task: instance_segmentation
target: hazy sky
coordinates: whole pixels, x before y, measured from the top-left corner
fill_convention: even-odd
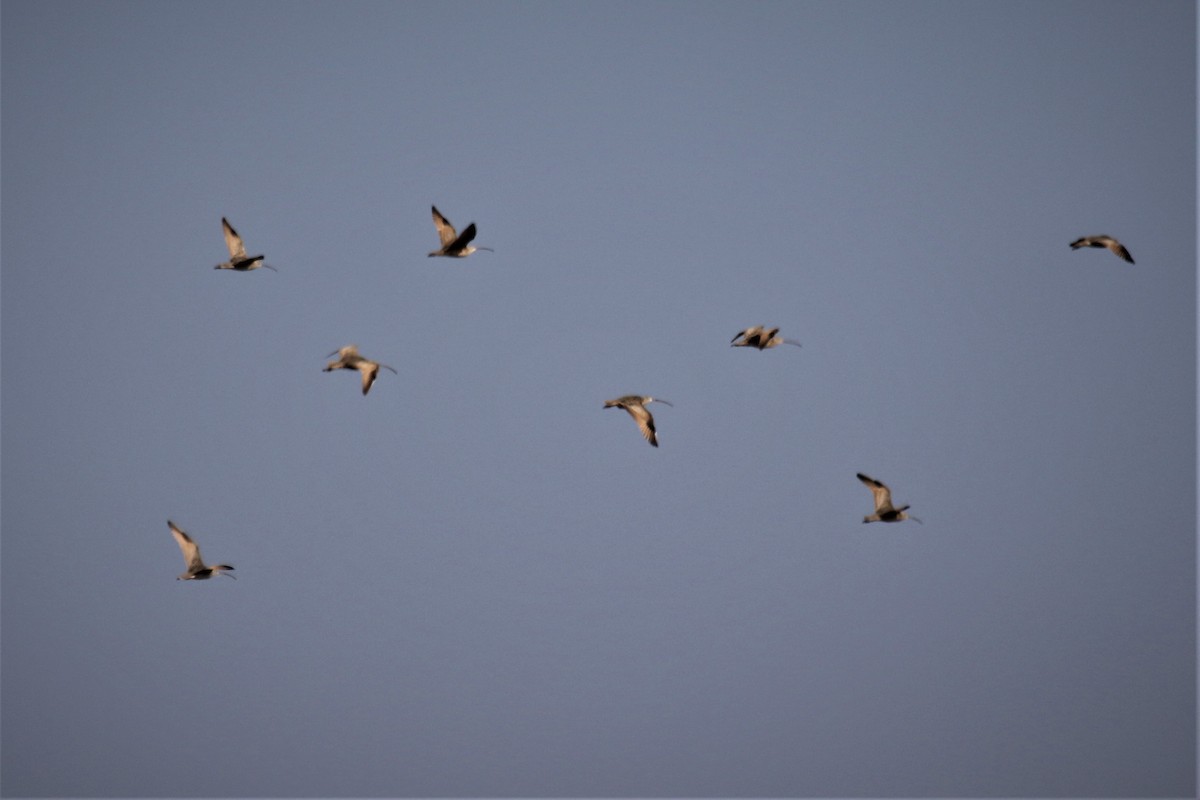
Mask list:
[[[1196,788],[1196,5],[1184,2],[96,3],[5,0],[2,9],[2,779],[5,796],[1194,796]],[[234,564],[238,581],[176,582],[184,566],[166,519],[192,533],[209,561]],[[365,399],[353,373],[322,374],[326,353],[351,342],[400,373],[383,373]],[[856,471],[885,480],[925,523],[861,524],[872,502]],[[496,252],[435,260],[431,203]],[[279,271],[221,271],[223,215]],[[631,393],[657,395],[658,450],[604,400]],[[803,348],[731,349],[728,340],[755,323],[777,326]],[[1120,237],[1137,263],[1068,243],[1101,232]]]

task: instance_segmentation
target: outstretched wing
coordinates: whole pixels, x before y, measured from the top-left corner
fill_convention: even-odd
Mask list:
[[[446,248],[449,253],[458,252],[464,250],[467,246],[476,236],[476,227],[474,223],[470,223],[467,227],[457,238],[453,238],[452,243]],[[453,234],[453,228],[450,228],[451,234]]]
[[[743,330],[730,340],[731,344],[735,342],[739,339],[747,339],[762,331],[762,326],[755,326]]]
[[[1135,263],[1129,252],[1120,242],[1113,238],[1109,237],[1105,237],[1105,244],[1110,251],[1129,263]]]
[[[235,261],[245,258],[246,254],[243,242],[241,238],[227,220],[226,218],[222,217],[222,223],[225,241],[232,260]]]
[[[637,424],[644,438],[654,447],[658,447],[656,436],[656,427],[651,413],[643,406],[639,404],[637,405],[628,405],[624,406],[625,410],[631,415]]]
[[[198,546],[186,533],[175,525],[172,521],[168,520],[168,525],[171,532],[181,550],[188,571],[203,569],[204,566]]]
[[[436,206],[432,206],[432,215],[434,223],[437,229],[441,245],[445,249],[447,245],[455,241],[458,236],[454,227],[438,210]]]
[[[861,473],[857,473],[857,478],[872,490],[876,512],[881,513],[892,510],[891,496],[890,489],[883,483]]]
[[[362,377],[362,392],[365,397],[377,376],[379,369],[379,365],[373,362],[367,360],[363,360],[359,363],[358,368]]]

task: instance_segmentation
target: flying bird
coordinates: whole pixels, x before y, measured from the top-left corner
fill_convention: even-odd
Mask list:
[[[780,344],[789,344],[799,347],[803,346],[799,342],[778,336],[779,327],[767,330],[764,326],[755,326],[746,329],[737,334],[731,341],[731,346],[738,347],[754,347],[760,350],[776,347]]]
[[[641,396],[629,395],[604,402],[604,408],[617,407],[622,408],[628,412],[637,424],[644,438],[654,447],[658,447],[655,424],[652,415],[644,406],[652,402],[661,402],[671,407],[671,402],[648,396]]]
[[[398,372],[392,367],[360,356],[356,345],[351,344],[343,347],[331,353],[326,357],[339,356],[338,360],[329,362],[321,371],[328,372],[338,369],[356,369],[362,374],[362,395],[366,395],[374,382],[381,367],[389,370],[398,375]]]
[[[198,545],[193,541],[189,535],[175,525],[172,521],[168,520],[167,523],[172,534],[179,546],[185,561],[187,571],[178,576],[176,580],[206,580],[218,574],[223,574],[230,578],[235,578],[227,572],[234,570],[233,566],[224,564],[209,566],[203,563]]]
[[[229,269],[239,271],[248,271],[263,267],[276,271],[275,267],[264,263],[265,255],[247,256],[242,239],[231,225],[226,218],[222,217],[222,226],[227,247],[230,254],[230,260],[217,265],[214,269]]]
[[[921,524],[921,520],[907,513],[908,505],[904,505],[898,509],[893,507],[891,497],[891,491],[885,484],[861,473],[857,473],[857,478],[872,491],[875,508],[874,514],[864,517],[863,523],[880,521],[885,522],[897,522],[909,518]]]
[[[427,254],[430,256],[465,257],[479,250],[494,252],[490,247],[475,247],[469,243],[476,237],[476,227],[474,223],[469,224],[462,234],[458,234],[453,226],[438,210],[436,206],[432,206],[432,217],[440,238],[441,248]]]
[[[1083,247],[1106,248],[1124,260],[1132,264],[1136,263],[1126,248],[1116,239],[1107,235],[1098,235],[1096,236],[1089,236],[1078,239],[1069,245],[1073,250]]]

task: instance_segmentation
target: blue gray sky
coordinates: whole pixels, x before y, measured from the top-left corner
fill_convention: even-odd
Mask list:
[[[1196,785],[1196,5],[1184,2],[328,3],[79,3],[7,1],[2,11],[2,779],[6,796],[1194,796]],[[185,582],[168,517],[195,536],[207,560],[234,564],[238,581]],[[322,374],[326,353],[348,343],[393,367],[364,398],[353,373]],[[496,252],[435,260],[431,203]],[[882,479],[925,523],[862,524],[872,501],[856,472]],[[222,215],[279,271],[220,271]],[[657,395],[658,450],[604,400],[631,393]],[[750,324],[776,325],[803,348],[731,349],[728,340]],[[1069,242],[1103,232],[1122,239],[1137,265]]]

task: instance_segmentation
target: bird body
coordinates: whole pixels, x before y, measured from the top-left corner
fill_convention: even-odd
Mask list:
[[[329,362],[323,369],[324,373],[339,369],[354,369],[360,371],[362,378],[362,393],[365,397],[377,376],[381,367],[389,370],[396,374],[399,374],[393,367],[368,359],[360,355],[356,345],[347,345],[329,354],[329,358],[336,355],[339,359]]]
[[[205,564],[202,559],[199,548],[189,535],[175,525],[172,521],[168,520],[167,523],[171,532],[182,552],[187,570],[176,578],[179,580],[206,580],[218,574],[223,574],[230,578],[235,577],[226,573],[235,567],[224,564],[210,566]]]
[[[628,395],[604,402],[604,408],[617,407],[622,408],[627,411],[637,424],[644,438],[654,447],[658,447],[655,424],[652,416],[645,406],[652,402],[660,402],[670,406],[670,402],[661,399],[645,396]]]
[[[776,347],[780,344],[790,344],[798,347],[802,346],[799,342],[778,336],[779,328],[766,329],[765,326],[755,326],[746,329],[737,334],[731,341],[731,346],[738,347],[754,347],[760,350]]]
[[[230,260],[217,265],[214,269],[226,269],[238,271],[248,271],[264,267],[276,272],[277,270],[273,267],[264,263],[265,255],[247,256],[242,239],[231,225],[226,218],[222,217],[222,225],[227,248],[230,254]]]
[[[476,227],[474,223],[470,223],[460,235],[454,227],[438,210],[436,206],[432,206],[432,217],[438,232],[441,245],[440,249],[430,252],[427,256],[465,257],[479,250],[494,251],[487,247],[475,247],[469,243],[476,237]]]
[[[1070,247],[1074,250],[1082,247],[1107,248],[1116,255],[1131,264],[1135,263],[1127,249],[1116,239],[1108,235],[1085,236],[1071,243]]]
[[[861,473],[857,473],[857,478],[872,491],[875,507],[875,513],[864,517],[863,523],[867,523],[879,521],[886,522],[898,522],[907,519],[912,519],[920,524],[921,520],[907,513],[908,505],[897,508],[893,507],[891,497],[891,491],[885,484]]]

